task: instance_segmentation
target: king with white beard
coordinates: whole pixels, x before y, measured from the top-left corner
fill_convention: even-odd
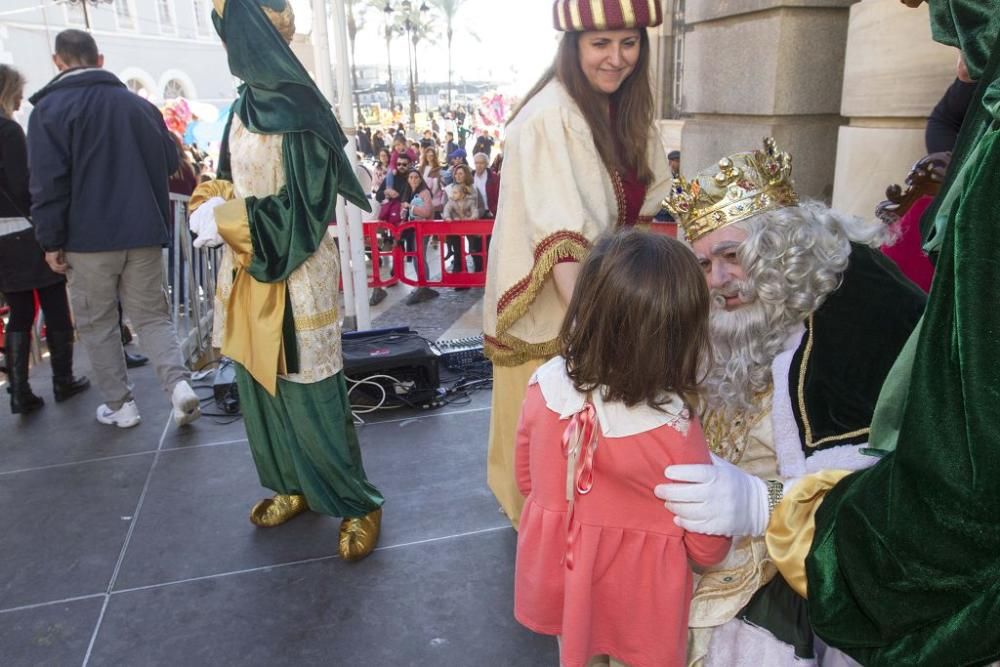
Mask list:
[[[689,181],[678,179],[666,205],[681,225],[702,267],[713,297],[711,320],[712,356],[706,363],[704,431],[715,456],[715,465],[673,466],[664,471],[668,481],[654,490],[686,530],[735,537],[728,559],[698,577],[690,615],[689,665],[761,666],[850,664],[842,654],[824,648],[812,635],[805,603],[783,580],[769,555],[764,536],[772,510],[798,478],[825,469],[858,470],[878,460],[863,453],[881,384],[924,309],[925,295],[876,249],[887,239],[886,228],[847,217],[818,202],[800,202],[791,179],[791,157],[766,138],[763,150],[731,155]]]

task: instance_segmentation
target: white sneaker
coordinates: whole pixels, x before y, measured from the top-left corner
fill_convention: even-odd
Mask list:
[[[197,419],[201,416],[200,409],[200,400],[194,391],[186,381],[181,381],[175,387],[172,394],[173,416],[174,422],[178,427],[189,424]]]
[[[96,419],[101,423],[107,425],[112,425],[122,428],[130,428],[136,426],[142,421],[135,400],[124,403],[120,409],[116,411],[109,408],[107,404],[103,404],[98,407],[96,414]]]

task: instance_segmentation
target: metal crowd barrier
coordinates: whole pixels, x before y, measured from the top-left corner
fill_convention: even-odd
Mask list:
[[[170,194],[170,201],[172,217],[171,244],[163,252],[164,286],[168,294],[172,319],[176,327],[179,345],[186,361],[192,363],[210,351],[214,313],[214,300],[217,276],[222,255],[221,249],[195,248],[188,223],[188,196]]]
[[[493,231],[494,220],[435,221],[414,221],[397,224],[376,221],[364,222],[365,249],[371,259],[370,288],[387,287],[400,283],[417,287],[484,287],[488,262],[489,241]],[[676,225],[672,223],[654,223],[642,227],[656,233],[676,237]],[[437,241],[433,268],[418,259],[427,256],[428,246]],[[406,265],[412,263],[414,277],[407,274]],[[404,247],[404,238],[411,237],[408,248]],[[448,252],[457,252],[459,257],[449,257]],[[456,263],[460,268],[459,272],[451,270]]]
[[[380,221],[364,222],[364,234],[366,242],[366,253],[370,253],[372,269],[368,287],[386,287],[399,283],[417,287],[481,287],[485,285],[489,240],[493,230],[493,220],[468,220],[464,221],[413,221],[394,225]],[[427,259],[428,249],[436,240],[434,271],[429,263],[420,259]],[[413,265],[413,275],[408,275],[406,270],[407,262]],[[453,270],[458,265],[459,271]]]

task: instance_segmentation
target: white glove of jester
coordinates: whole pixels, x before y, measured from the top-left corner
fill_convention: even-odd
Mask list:
[[[656,486],[653,493],[665,502],[665,507],[675,515],[675,524],[688,531],[711,535],[738,536],[759,536],[765,533],[769,520],[768,487],[764,481],[743,471],[727,461],[712,454],[712,464],[673,465],[666,468],[663,475],[672,482]]]
[[[225,242],[219,234],[216,222],[214,209],[227,201],[220,197],[213,197],[199,206],[189,217],[189,227],[197,236],[193,243],[195,248],[209,247],[214,248],[221,245]]]

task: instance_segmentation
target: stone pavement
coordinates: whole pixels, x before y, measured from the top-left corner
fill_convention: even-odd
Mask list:
[[[359,431],[367,472],[387,497],[380,548],[368,559],[351,565],[336,557],[338,520],[308,513],[276,529],[257,529],[247,520],[251,505],[269,492],[259,487],[240,421],[208,417],[180,431],[169,422],[169,408],[150,367],[131,372],[144,423],[125,431],[97,424],[92,414],[100,398],[94,389],[58,406],[52,401],[47,362],[33,369],[33,386],[48,402],[39,413],[16,419],[0,405],[0,506],[4,520],[0,546],[0,664],[6,667],[44,665],[199,665],[526,666],[558,664],[555,642],[522,629],[512,617],[513,560],[516,538],[485,485],[485,460],[490,398],[487,391],[433,412],[391,411],[370,415]],[[379,324],[410,323],[436,339],[436,332],[475,333],[478,291],[474,290],[406,308],[394,297],[378,311]],[[77,370],[86,374],[89,363],[81,357]]]

